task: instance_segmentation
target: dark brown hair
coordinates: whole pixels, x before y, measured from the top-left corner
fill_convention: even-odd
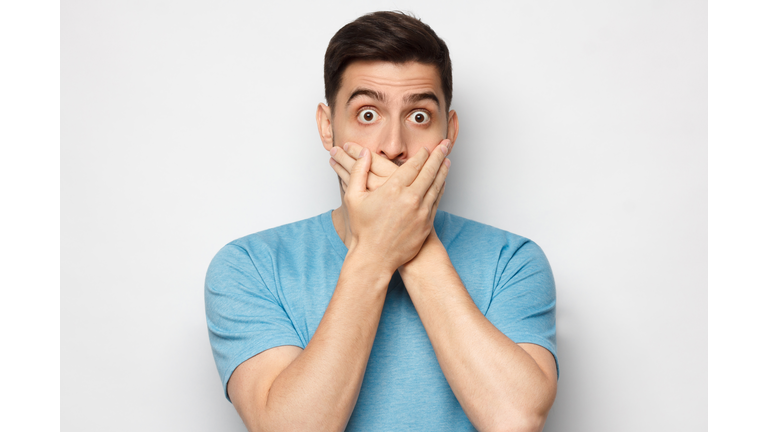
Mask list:
[[[452,77],[450,56],[447,46],[428,25],[416,18],[401,12],[379,11],[362,16],[341,28],[330,41],[325,55],[324,66],[325,96],[328,105],[333,109],[341,83],[343,73],[348,65],[355,61],[383,61],[401,64],[411,61],[432,65],[437,68],[446,102],[446,114],[449,109],[452,97]]]

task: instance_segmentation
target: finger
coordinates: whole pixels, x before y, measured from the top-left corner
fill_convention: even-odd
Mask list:
[[[398,169],[398,165],[386,158],[381,156],[372,154],[372,164],[371,169],[378,177],[388,178]]]
[[[369,191],[373,191],[377,189],[383,184],[386,182],[387,178],[380,177],[369,171],[367,183],[367,187]]]
[[[351,156],[357,159],[363,149],[363,147],[353,142],[348,142],[343,145],[344,152],[345,151]]]
[[[437,174],[432,184],[429,188],[424,197],[424,201],[427,205],[431,205],[436,202],[439,198],[440,193],[443,188],[448,173],[450,168],[450,159],[445,159],[443,163],[439,169]]]
[[[357,160],[357,157],[353,157],[346,153],[341,147],[335,146],[329,152],[332,158],[344,168],[347,172],[351,172],[353,166]]]
[[[340,177],[341,181],[347,184],[349,183],[350,175],[348,171],[340,164],[332,158],[329,160],[331,166],[336,173]]]
[[[412,184],[419,174],[423,167],[430,157],[429,150],[425,147],[417,152],[414,156],[409,159],[401,166],[397,170],[391,177],[390,180],[393,181],[402,186],[408,187]]]
[[[358,159],[352,167],[350,174],[350,180],[348,183],[348,192],[361,193],[366,190],[366,184],[371,162],[370,152],[365,148],[360,155],[360,159]]]
[[[436,214],[437,209],[438,211],[439,204],[444,193],[446,188],[446,184],[444,182],[443,185],[433,206],[430,211],[430,218],[434,223],[434,218]]]
[[[397,170],[398,166],[393,162],[387,158],[383,157],[380,155],[372,153],[372,157],[371,172],[380,177],[389,177]],[[359,158],[359,154],[363,147],[353,142],[344,143],[343,149],[348,155],[356,159]]]
[[[417,177],[413,182],[411,186],[413,190],[422,195],[425,195],[429,187],[431,186],[439,172],[448,152],[448,148],[446,144],[447,140],[443,140],[433,151],[428,160],[420,171]]]
[[[332,157],[329,161],[331,166],[344,184],[345,191],[350,179],[350,174],[348,170],[334,159]],[[378,176],[369,170],[367,180],[367,189],[372,192],[386,182],[387,178]],[[352,162],[349,169],[355,164]]]

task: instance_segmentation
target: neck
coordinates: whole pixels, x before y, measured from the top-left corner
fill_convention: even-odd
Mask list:
[[[346,245],[346,226],[344,216],[344,210],[345,212],[344,203],[338,208],[332,211],[332,221],[337,234]]]

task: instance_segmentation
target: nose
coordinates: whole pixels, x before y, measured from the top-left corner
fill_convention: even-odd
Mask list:
[[[397,122],[392,122],[383,128],[380,142],[377,153],[381,156],[386,158],[400,165],[402,163],[407,159],[407,146],[404,128]]]

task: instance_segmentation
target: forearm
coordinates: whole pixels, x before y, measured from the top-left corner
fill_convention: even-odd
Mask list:
[[[314,335],[304,350],[274,381],[269,391],[264,413],[259,422],[262,430],[344,430],[357,399],[378,325],[390,276],[382,272],[372,272],[371,265],[357,258],[351,250],[342,268],[335,292]]]
[[[400,268],[401,275],[428,335],[444,375],[468,417],[478,430],[540,430],[555,396],[556,385],[542,370],[531,356],[497,329],[480,311],[463,285],[442,245],[428,240],[417,258]]]

